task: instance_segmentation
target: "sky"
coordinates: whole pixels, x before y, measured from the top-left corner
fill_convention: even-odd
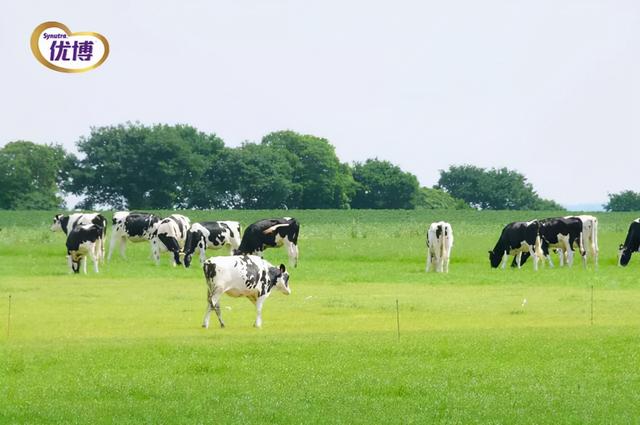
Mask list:
[[[375,157],[388,160],[415,174],[423,186],[436,185],[440,170],[455,164],[513,168],[525,174],[541,196],[568,205],[604,203],[608,194],[627,189],[640,190],[638,172],[640,153],[640,2],[634,0],[446,1],[345,1],[217,0],[178,2],[148,1],[84,1],[6,2],[0,15],[0,146],[14,140],[61,144],[73,152],[75,142],[93,127],[127,122],[189,124],[220,137],[230,146],[260,139],[269,132],[287,129],[328,138],[342,161],[360,161]],[[56,73],[37,62],[29,47],[30,34],[40,23],[53,20],[63,23],[73,31],[95,31],[109,39],[111,51],[107,61],[98,69],[78,74]]]

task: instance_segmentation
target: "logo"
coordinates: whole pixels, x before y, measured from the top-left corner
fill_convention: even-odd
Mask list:
[[[40,24],[33,32],[31,38],[31,49],[37,60],[46,67],[59,72],[70,73],[76,73],[85,72],[97,68],[107,59],[109,52],[109,45],[107,40],[103,35],[93,32],[72,32],[62,23],[51,21]]]

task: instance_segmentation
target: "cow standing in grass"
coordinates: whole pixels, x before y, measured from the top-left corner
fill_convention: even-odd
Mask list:
[[[586,266],[586,253],[582,242],[583,228],[582,221],[578,218],[571,217],[569,218],[550,218],[539,220],[540,226],[541,247],[544,257],[548,260],[550,267],[554,266],[550,253],[550,249],[557,249],[560,253],[560,266],[566,265],[573,266],[574,247],[577,249],[583,260],[583,265]],[[529,253],[524,252],[521,258],[521,264],[524,264],[529,256]],[[515,259],[511,266],[515,267]]]
[[[100,261],[104,262],[105,253],[104,240],[106,236],[107,222],[106,218],[102,215],[98,213],[75,213],[70,215],[56,214],[53,219],[53,222],[51,226],[51,231],[61,231],[68,236],[71,231],[78,225],[89,225],[93,224],[100,227],[102,229],[103,233],[100,239],[100,244],[98,253],[98,257]]]
[[[583,228],[582,233],[583,246],[586,252],[587,257],[592,257],[596,268],[598,264],[599,249],[598,244],[598,220],[595,216],[589,215],[580,215],[576,216],[566,216],[567,219],[576,218],[581,220]]]
[[[112,221],[113,225],[110,242],[110,247],[108,257],[110,261],[115,248],[117,242],[118,243],[121,257],[125,258],[126,241],[135,242],[150,241],[161,218],[153,214],[141,212],[135,212],[121,211],[114,213]]]
[[[443,221],[431,223],[427,233],[427,251],[426,272],[429,272],[433,265],[436,272],[441,272],[448,273],[451,251],[453,243],[453,234],[451,225]]]
[[[632,253],[636,252],[640,252],[640,217],[631,223],[626,236],[624,243],[620,245],[619,250],[619,266],[627,266],[631,258]]]
[[[210,222],[201,222],[192,224],[188,231],[184,247],[184,264],[187,269],[190,265],[192,256],[198,248],[200,256],[200,263],[203,264],[206,259],[206,248],[219,249],[226,245],[233,251],[239,247],[241,240],[241,227],[239,222],[233,221],[212,221]]]
[[[256,307],[257,316],[254,325],[259,328],[263,325],[261,316],[263,304],[274,288],[287,295],[291,293],[289,285],[289,276],[283,263],[279,267],[275,267],[265,260],[257,256],[242,255],[244,256],[223,256],[213,257],[205,261],[203,268],[208,290],[207,297],[207,307],[202,326],[208,329],[211,311],[215,310],[221,327],[224,328],[225,324],[221,316],[221,311],[219,301],[222,295],[226,294],[233,297],[247,297]]]
[[[82,263],[84,274],[87,274],[87,255],[91,258],[93,262],[95,272],[98,273],[98,263],[103,245],[102,240],[104,233],[104,229],[98,225],[92,224],[87,225],[77,225],[68,233],[66,242],[67,252],[67,259],[69,267],[72,273],[79,273],[81,263]]]
[[[190,220],[186,216],[178,214],[172,214],[172,215],[160,221],[151,238],[152,254],[157,266],[160,264],[160,253],[167,251],[173,255],[171,262],[173,266],[181,265],[180,258],[180,253],[184,246],[186,239],[187,231],[190,226]]]
[[[295,267],[297,266],[299,252],[297,244],[300,226],[296,219],[288,217],[282,218],[261,220],[248,226],[244,233],[239,248],[233,251],[235,255],[257,255],[262,257],[264,250],[269,247],[278,247],[286,245],[290,263]]]
[[[521,259],[523,253],[529,253],[534,259],[534,270],[538,271],[538,263],[543,256],[541,245],[541,240],[539,232],[540,224],[537,220],[526,222],[514,222],[507,225],[502,230],[501,235],[493,250],[489,251],[489,256],[491,267],[496,268],[500,266],[504,269],[509,255],[514,255],[517,267],[521,269]]]

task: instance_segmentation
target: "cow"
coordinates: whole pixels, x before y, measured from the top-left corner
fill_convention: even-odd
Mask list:
[[[241,240],[241,227],[239,222],[233,221],[212,221],[210,222],[201,222],[192,224],[187,233],[186,240],[184,246],[184,264],[187,269],[191,263],[191,257],[197,248],[200,254],[200,263],[203,264],[206,259],[206,248],[219,249],[226,245],[230,246],[231,251],[239,247]]]
[[[431,223],[427,233],[427,249],[426,272],[430,271],[431,266],[434,266],[436,272],[441,272],[448,273],[450,257],[452,247],[454,239],[451,225],[443,221]]]
[[[569,266],[573,266],[574,248],[575,246],[583,259],[583,265],[586,266],[586,252],[583,245],[583,227],[581,219],[574,217],[567,218],[562,217],[558,218],[550,218],[539,220],[540,226],[541,246],[544,257],[548,260],[550,267],[554,266],[549,249],[554,248],[560,250],[560,266],[564,266],[565,261]],[[530,254],[524,253],[521,259],[521,265],[525,263]],[[514,260],[513,267],[516,265]]]
[[[135,212],[121,211],[114,213],[112,221],[113,225],[111,236],[109,253],[107,259],[110,260],[115,248],[116,242],[118,242],[121,257],[126,259],[125,250],[127,240],[134,242],[138,242],[147,241],[151,239],[157,226],[161,219],[153,214],[142,212]]]
[[[625,242],[619,246],[619,266],[627,266],[630,260],[632,253],[636,252],[640,252],[640,217],[631,223],[626,236]]]
[[[497,268],[501,263],[504,270],[509,255],[514,255],[517,267],[521,268],[521,261],[522,253],[528,253],[534,257],[534,270],[538,271],[538,262],[543,256],[541,245],[541,239],[539,233],[540,223],[536,220],[526,222],[513,222],[505,226],[502,231],[501,235],[493,250],[489,251],[489,259],[492,268]]]
[[[264,302],[274,288],[287,295],[291,293],[289,285],[289,276],[283,263],[278,268],[258,256],[247,255],[240,256],[224,256],[212,257],[204,262],[203,269],[208,290],[207,297],[207,307],[202,326],[208,329],[211,311],[215,309],[221,328],[225,327],[221,314],[219,301],[222,295],[226,294],[233,297],[247,297],[256,307],[257,314],[254,326],[258,328],[262,327],[262,319],[261,315]]]
[[[598,244],[598,220],[595,216],[589,215],[580,215],[576,216],[568,216],[564,218],[577,218],[582,221],[583,229],[583,245],[587,254],[587,259],[590,255],[593,258],[595,266],[598,266],[599,249]]]
[[[80,265],[82,262],[84,274],[87,274],[87,256],[91,257],[94,265],[95,272],[98,273],[98,262],[100,258],[102,242],[101,241],[104,234],[104,230],[101,226],[93,224],[81,224],[76,226],[68,233],[66,242],[67,252],[67,262],[72,273],[79,273]]]
[[[172,214],[172,215],[160,221],[155,229],[150,241],[151,243],[152,254],[155,261],[156,265],[160,265],[160,256],[161,252],[167,251],[173,254],[173,258],[171,263],[174,267],[181,264],[180,259],[180,255],[186,239],[187,231],[190,226],[190,220],[186,216],[178,214]]]
[[[100,249],[98,258],[103,262],[105,255],[104,240],[106,236],[107,224],[106,218],[101,213],[74,213],[70,215],[58,214],[54,216],[52,225],[50,226],[51,231],[61,231],[67,236],[72,229],[79,225],[87,225],[92,224],[99,226],[103,229],[103,234],[100,240]]]
[[[248,226],[244,233],[239,248],[233,251],[234,255],[254,255],[263,256],[263,251],[269,247],[279,247],[284,244],[287,248],[290,264],[297,268],[298,256],[299,253],[297,244],[299,233],[299,223],[295,218],[285,217],[284,218],[260,220]]]

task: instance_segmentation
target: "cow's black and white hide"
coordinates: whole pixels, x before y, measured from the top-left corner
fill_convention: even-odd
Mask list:
[[[51,231],[61,231],[68,236],[69,232],[77,226],[80,225],[88,225],[93,224],[102,228],[103,230],[103,234],[100,240],[99,253],[98,257],[100,261],[104,262],[105,253],[104,240],[106,238],[107,224],[106,218],[101,213],[75,213],[68,215],[60,214],[56,214],[53,219],[53,223],[50,227]]]
[[[290,263],[295,267],[297,266],[299,253],[297,245],[300,227],[298,222],[295,218],[285,217],[284,218],[260,220],[248,226],[243,235],[239,248],[233,251],[235,255],[257,255],[262,257],[264,250],[269,247],[279,247],[283,245],[287,246],[287,251]]]
[[[80,267],[80,263],[82,263],[84,273],[87,274],[87,255],[91,258],[93,262],[95,272],[98,273],[98,263],[101,250],[101,241],[104,233],[103,228],[94,224],[87,225],[77,225],[68,233],[66,242],[67,252],[67,261],[71,272],[75,273],[79,273]]]
[[[113,225],[110,242],[110,247],[108,256],[108,260],[110,260],[115,248],[117,242],[121,257],[125,259],[126,241],[136,242],[149,241],[152,237],[161,219],[161,218],[153,214],[142,212],[135,212],[121,211],[114,213],[112,221]]]
[[[181,265],[180,258],[180,252],[182,251],[186,239],[187,231],[190,226],[190,220],[186,216],[178,214],[172,214],[172,215],[160,221],[151,238],[151,246],[153,258],[158,266],[160,263],[160,255],[163,251],[173,253],[171,262],[172,266]]]
[[[619,250],[619,266],[627,266],[630,261],[632,253],[636,252],[640,252],[640,217],[631,223],[626,236],[624,243],[620,245]]]
[[[451,251],[454,239],[451,225],[443,221],[431,223],[427,233],[427,251],[426,272],[429,272],[433,265],[436,272],[441,272],[448,273]]]
[[[583,227],[582,234],[583,246],[586,253],[586,258],[592,258],[596,267],[598,266],[599,249],[598,242],[598,221],[597,217],[590,215],[580,215],[576,216],[568,216],[564,218],[576,218],[581,220]],[[565,253],[565,260],[567,256],[567,253]],[[578,247],[574,246],[574,250]]]
[[[233,251],[239,247],[241,240],[241,227],[239,222],[233,221],[211,221],[209,222],[201,222],[192,224],[187,233],[186,240],[184,246],[184,265],[188,268],[191,263],[192,256],[197,249],[200,255],[200,263],[203,264],[206,259],[206,248],[219,249],[226,245]]]
[[[205,261],[203,268],[207,286],[207,307],[202,326],[208,328],[211,311],[215,310],[221,327],[225,327],[221,314],[219,299],[224,294],[234,297],[246,297],[255,304],[257,315],[254,325],[259,328],[262,324],[261,314],[263,303],[274,288],[287,295],[291,293],[289,285],[289,276],[284,265],[275,267],[265,260],[257,256],[242,255],[244,256],[223,256],[213,257]]]
[[[543,256],[541,245],[541,239],[539,233],[540,223],[536,220],[526,222],[514,222],[507,225],[502,230],[501,235],[493,250],[489,252],[489,256],[491,267],[496,268],[500,266],[504,269],[509,255],[513,255],[519,269],[521,265],[521,258],[523,253],[528,253],[534,257],[534,270],[538,270],[538,262]]]
[[[563,266],[565,261],[569,266],[573,266],[574,248],[577,249],[583,260],[583,265],[586,265],[586,253],[582,242],[583,228],[582,220],[575,217],[564,218],[550,218],[539,220],[540,224],[541,247],[544,257],[548,260],[550,267],[554,266],[550,253],[550,248],[560,250],[560,265]],[[521,264],[524,264],[529,256],[529,253],[524,253],[521,260]]]

